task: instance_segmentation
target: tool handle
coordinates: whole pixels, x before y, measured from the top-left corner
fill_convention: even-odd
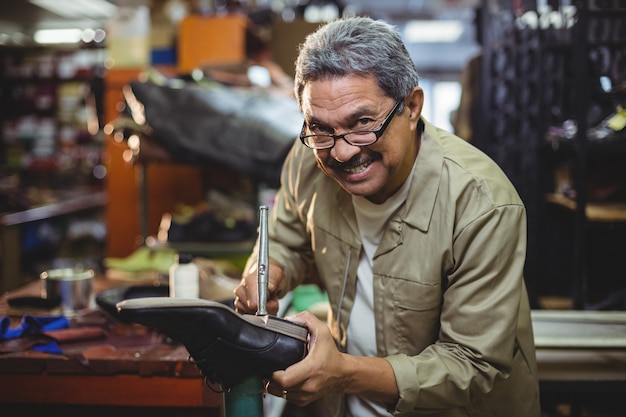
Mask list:
[[[268,246],[267,224],[268,220],[268,206],[260,206],[259,211],[259,241],[258,266],[257,270],[258,274],[258,308],[257,315],[268,315],[266,308],[268,295],[268,277],[269,269]]]

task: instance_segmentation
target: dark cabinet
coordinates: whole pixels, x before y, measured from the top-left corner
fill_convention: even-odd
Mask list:
[[[577,1],[550,1],[540,7],[534,2],[483,1],[482,14],[483,60],[479,135],[474,143],[495,159],[515,184],[528,209],[528,253],[525,273],[533,304],[537,308],[542,307],[541,299],[546,296],[563,296],[570,299],[572,308],[624,308],[626,275],[619,263],[626,246],[626,165],[623,161],[626,156],[626,113],[622,110],[626,103],[626,4],[620,1],[606,0],[581,0]]]
[[[577,309],[622,309],[626,307],[626,274],[620,264],[620,259],[626,248],[626,166],[624,159],[626,155],[626,114],[623,109],[626,102],[626,3],[614,1],[587,1],[575,2],[576,11],[571,40],[571,83],[567,86],[571,93],[570,105],[567,109],[568,118],[560,124],[558,133],[548,130],[546,138],[553,151],[569,154],[569,173],[563,177],[570,186],[559,187],[559,183],[547,194],[546,201],[566,211],[573,228],[572,239],[572,287],[573,307]]]

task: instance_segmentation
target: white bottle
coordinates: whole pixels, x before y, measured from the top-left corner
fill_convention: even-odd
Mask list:
[[[196,264],[192,262],[193,256],[189,254],[184,254],[182,253],[177,256],[177,262],[172,265],[169,270],[169,291],[170,297],[177,298],[199,298],[199,270]]]

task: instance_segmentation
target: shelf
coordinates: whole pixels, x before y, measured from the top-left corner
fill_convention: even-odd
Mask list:
[[[180,253],[190,253],[196,255],[206,255],[212,257],[240,255],[246,255],[251,253],[255,243],[254,239],[235,242],[186,242],[164,243],[151,239],[146,239],[146,245],[153,249],[166,248],[173,249]]]
[[[585,207],[586,211],[586,216],[589,221],[600,222],[626,222],[626,202],[614,203],[596,203],[588,202]],[[577,206],[576,202],[560,194],[550,193],[545,195],[545,200],[548,202],[575,212]]]
[[[107,197],[106,192],[96,192],[98,193],[87,194],[72,198],[59,202],[18,212],[5,214],[0,217],[0,225],[7,226],[11,226],[56,217],[94,208],[104,207],[107,201]]]
[[[574,348],[597,349],[614,348],[621,349],[626,348],[626,312],[612,311],[578,311],[574,310],[554,311],[533,310],[531,314],[535,336],[535,343],[538,348]]]
[[[612,152],[615,151],[626,150],[626,132],[621,131],[602,139],[596,139],[590,138],[588,134],[585,141],[588,150],[601,152],[606,151]],[[557,150],[561,148],[573,150],[577,144],[575,137],[570,138],[570,139],[553,134],[548,133],[545,137],[544,146],[548,146],[551,150]]]

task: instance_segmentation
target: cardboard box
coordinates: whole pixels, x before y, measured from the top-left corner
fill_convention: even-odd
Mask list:
[[[246,57],[245,50],[245,39],[246,17],[237,15],[217,16],[210,17],[190,15],[183,19],[179,25],[178,48],[178,72],[185,73],[209,64],[231,64],[244,62]]]

